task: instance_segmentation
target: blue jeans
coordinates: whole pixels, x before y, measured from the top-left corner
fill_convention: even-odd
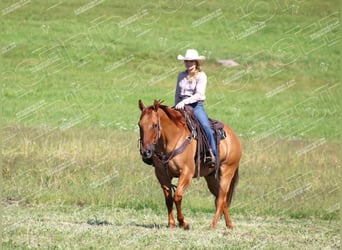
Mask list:
[[[195,116],[198,120],[202,126],[204,130],[210,146],[214,155],[216,156],[216,146],[215,141],[212,130],[210,126],[207,114],[205,111],[203,104],[203,102],[195,102],[197,103],[188,104],[193,107]]]

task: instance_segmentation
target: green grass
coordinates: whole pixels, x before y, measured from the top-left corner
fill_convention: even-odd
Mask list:
[[[17,201],[21,204],[52,204],[56,202],[69,205],[83,204],[88,205],[94,204],[142,209],[149,207],[157,213],[164,213],[165,209],[161,190],[154,175],[153,168],[143,164],[138,153],[137,142],[138,135],[132,133],[105,129],[91,129],[70,129],[64,132],[48,130],[47,135],[40,130],[23,129],[7,129],[6,134],[15,136],[11,140],[14,144],[4,151],[3,177],[6,181],[4,192],[4,199]],[[320,140],[310,144],[304,141],[286,140],[273,138],[260,140],[255,143],[243,139],[244,155],[240,166],[241,180],[238,186],[232,212],[237,213],[263,215],[301,214],[307,218],[313,216],[325,219],[338,219],[337,210],[332,208],[337,204],[339,176],[338,156],[334,153],[338,150],[338,145],[333,143]],[[184,205],[196,211],[214,211],[213,197],[206,188],[205,181],[194,179],[192,185],[185,194]],[[318,153],[318,149],[324,156],[324,160]]]
[[[320,221],[316,219],[291,219],[283,217],[252,217],[237,215],[235,217],[236,228],[232,231],[227,231],[221,222],[216,230],[210,230],[208,224],[208,213],[194,213],[185,208],[187,214],[191,214],[191,231],[186,231],[179,229],[170,230],[165,227],[163,218],[148,208],[138,211],[131,209],[112,208],[95,206],[79,207],[57,206],[15,207],[10,209],[6,208],[3,215],[3,221],[6,226],[4,230],[5,234],[3,248],[8,249],[101,249],[158,249],[162,248],[169,249],[258,249],[317,249],[326,248],[337,249],[339,243],[338,226],[337,222]]]
[[[338,1],[314,1],[280,2],[236,1],[224,4],[219,1],[196,2],[192,1],[162,1],[150,3],[143,1],[105,1],[81,13],[90,1],[74,1],[68,2],[40,1],[28,2],[2,1],[0,5],[2,109],[2,197],[5,225],[12,225],[18,216],[21,220],[8,230],[4,230],[4,248],[112,248],[112,230],[119,230],[114,241],[128,242],[133,234],[141,234],[147,237],[133,238],[128,247],[173,248],[164,244],[170,232],[161,227],[166,224],[166,212],[162,192],[151,167],[142,164],[137,148],[139,111],[137,103],[141,98],[147,106],[155,99],[163,99],[167,105],[173,105],[176,76],[185,67],[175,59],[188,48],[195,48],[208,58],[203,65],[208,77],[206,109],[210,117],[229,123],[241,138],[244,150],[240,168],[241,177],[231,209],[233,221],[238,229],[232,232],[223,231],[223,220],[218,231],[206,231],[214,212],[213,198],[208,191],[204,180],[194,180],[185,194],[183,202],[187,217],[194,226],[194,234],[171,230],[172,246],[177,247],[182,238],[190,237],[190,243],[183,248],[195,248],[207,246],[219,247],[219,241],[228,238],[222,246],[240,249],[264,247],[268,249],[337,247],[339,243],[336,238],[339,207],[340,153],[340,49]],[[238,67],[226,68],[217,63],[216,59],[232,59],[240,63]],[[73,211],[90,209],[83,218],[72,217]],[[61,232],[58,228],[67,224],[78,233]],[[211,235],[204,243],[195,237],[200,232]],[[38,209],[46,220],[39,220],[39,214],[33,209],[43,207],[46,213]],[[102,222],[111,223],[100,229],[92,224]],[[121,213],[129,221],[121,222],[116,219]],[[99,240],[83,241],[88,236]],[[253,222],[264,219],[266,224]],[[284,238],[278,233],[286,231]],[[158,229],[147,227],[156,224]],[[69,240],[77,242],[66,245]]]

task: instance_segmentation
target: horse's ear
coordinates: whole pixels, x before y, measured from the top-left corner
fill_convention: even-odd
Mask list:
[[[160,102],[158,100],[154,100],[154,104],[153,104],[155,112],[156,111],[157,111],[160,105]]]
[[[139,99],[138,104],[139,107],[141,111],[145,108],[144,104],[143,104],[142,100]]]

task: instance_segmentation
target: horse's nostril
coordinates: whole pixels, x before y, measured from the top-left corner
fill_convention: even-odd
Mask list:
[[[152,151],[150,150],[146,150],[146,153],[145,151],[144,157],[149,158],[152,156]]]
[[[140,153],[142,156],[142,157],[146,159],[147,158],[151,158],[154,152],[154,146],[152,145],[147,146],[144,150],[143,148],[140,149]]]
[[[141,152],[141,155],[145,158],[150,158],[152,154],[152,151],[148,149],[148,150]]]

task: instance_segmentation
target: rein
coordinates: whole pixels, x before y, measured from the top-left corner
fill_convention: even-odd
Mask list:
[[[159,152],[161,153],[154,152],[154,154],[158,160],[162,163],[164,167],[166,167],[169,161],[174,157],[179,154],[181,154],[190,143],[192,138],[192,137],[191,133],[182,144],[181,146],[175,149],[168,153]],[[161,135],[160,117],[158,111],[157,113],[158,120],[157,129],[158,131],[157,136],[155,140],[154,144],[155,146],[157,142]],[[180,139],[181,138],[179,138],[176,144],[177,146],[177,144]]]
[[[190,134],[182,144],[181,146],[168,153],[157,153],[155,152],[154,154],[161,163],[165,166],[166,166],[171,159],[177,155],[182,153],[189,144],[190,144],[192,137]]]
[[[154,152],[152,157],[154,156],[162,163],[164,167],[166,167],[169,161],[174,157],[183,152],[190,143],[193,136],[191,133],[190,135],[188,135],[185,141],[177,148],[168,153],[159,152],[161,153]],[[161,135],[160,117],[158,111],[157,114],[157,118],[158,122],[155,128],[157,131],[156,137],[154,139],[152,144],[155,145],[156,145]],[[137,141],[139,142],[139,146],[141,146],[141,138]],[[176,144],[177,146],[177,144],[180,139],[180,137]]]
[[[191,141],[191,133],[182,144],[180,147],[175,149],[168,153],[160,153],[154,152],[154,154],[159,161],[166,167],[170,160],[177,155],[181,154],[190,143]],[[157,128],[158,132],[153,144],[156,145],[158,140],[159,139],[161,135],[160,122],[160,117],[158,111],[157,113],[158,121]],[[176,146],[179,140],[179,138],[176,144]]]

